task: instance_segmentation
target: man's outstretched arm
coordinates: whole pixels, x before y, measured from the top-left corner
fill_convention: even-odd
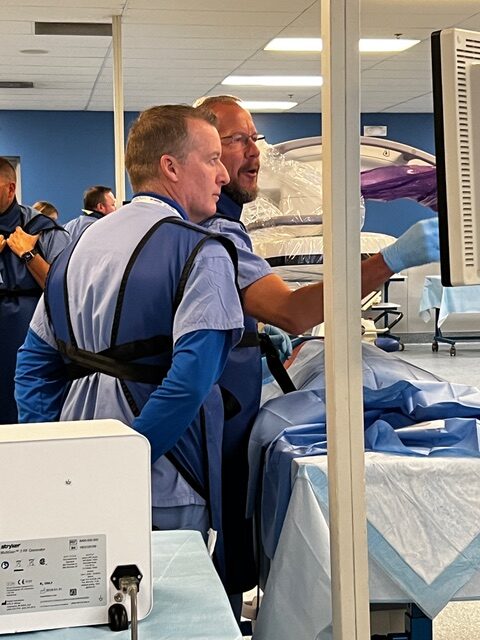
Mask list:
[[[280,277],[271,273],[242,290],[245,312],[259,320],[279,327],[289,333],[298,335],[324,321],[323,292],[323,283],[317,283],[292,291]],[[410,228],[391,245],[361,263],[362,297],[379,288],[395,273],[411,267],[439,261],[438,218],[432,218],[418,222]]]

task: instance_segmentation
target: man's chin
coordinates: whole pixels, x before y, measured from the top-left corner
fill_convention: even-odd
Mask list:
[[[258,194],[258,188],[251,189],[247,190],[237,185],[228,184],[222,187],[222,191],[228,196],[237,204],[241,206],[255,200]]]

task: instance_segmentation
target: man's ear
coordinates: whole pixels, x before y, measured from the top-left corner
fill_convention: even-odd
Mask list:
[[[161,157],[159,162],[160,166],[160,169],[164,176],[169,180],[173,182],[178,182],[178,166],[179,164],[177,159],[173,156],[166,154]]]

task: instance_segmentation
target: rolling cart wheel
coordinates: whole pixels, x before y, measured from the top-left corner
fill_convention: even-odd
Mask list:
[[[450,348],[450,356],[456,356],[456,348],[453,344]]]
[[[432,341],[432,351],[434,352],[438,352],[439,348],[438,342],[434,341],[433,343]]]
[[[399,341],[399,351],[403,351],[405,350],[405,346],[403,342],[401,341]]]

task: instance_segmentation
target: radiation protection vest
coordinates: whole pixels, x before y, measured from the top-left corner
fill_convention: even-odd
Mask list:
[[[0,253],[0,352],[1,356],[0,377],[0,385],[2,401],[0,423],[17,423],[17,410],[14,398],[14,377],[17,351],[24,341],[30,321],[42,292],[42,288],[38,285],[26,266],[8,246]],[[28,234],[35,235],[62,229],[55,221],[15,202],[4,214],[0,215],[0,232],[6,240],[18,225]],[[41,256],[49,262],[52,258],[48,255],[43,255],[41,242],[37,242],[36,248]]]
[[[172,331],[174,317],[195,258],[204,243],[212,238],[224,245],[236,267],[236,250],[231,242],[192,225],[176,216],[158,220],[131,250],[131,255],[119,283],[109,345],[106,349],[96,353],[80,348],[72,325],[68,303],[68,271],[70,259],[80,239],[66,249],[51,268],[45,298],[46,307],[58,347],[67,365],[71,380],[98,372],[117,378],[134,417],[138,415],[152,393],[161,382],[170,368],[173,350]],[[210,525],[218,533],[215,557],[220,576],[224,577],[221,470],[222,466],[223,404],[219,388],[215,385],[195,420],[173,448],[166,455],[189,484],[206,501],[210,517]],[[115,237],[108,238],[115,246]]]

